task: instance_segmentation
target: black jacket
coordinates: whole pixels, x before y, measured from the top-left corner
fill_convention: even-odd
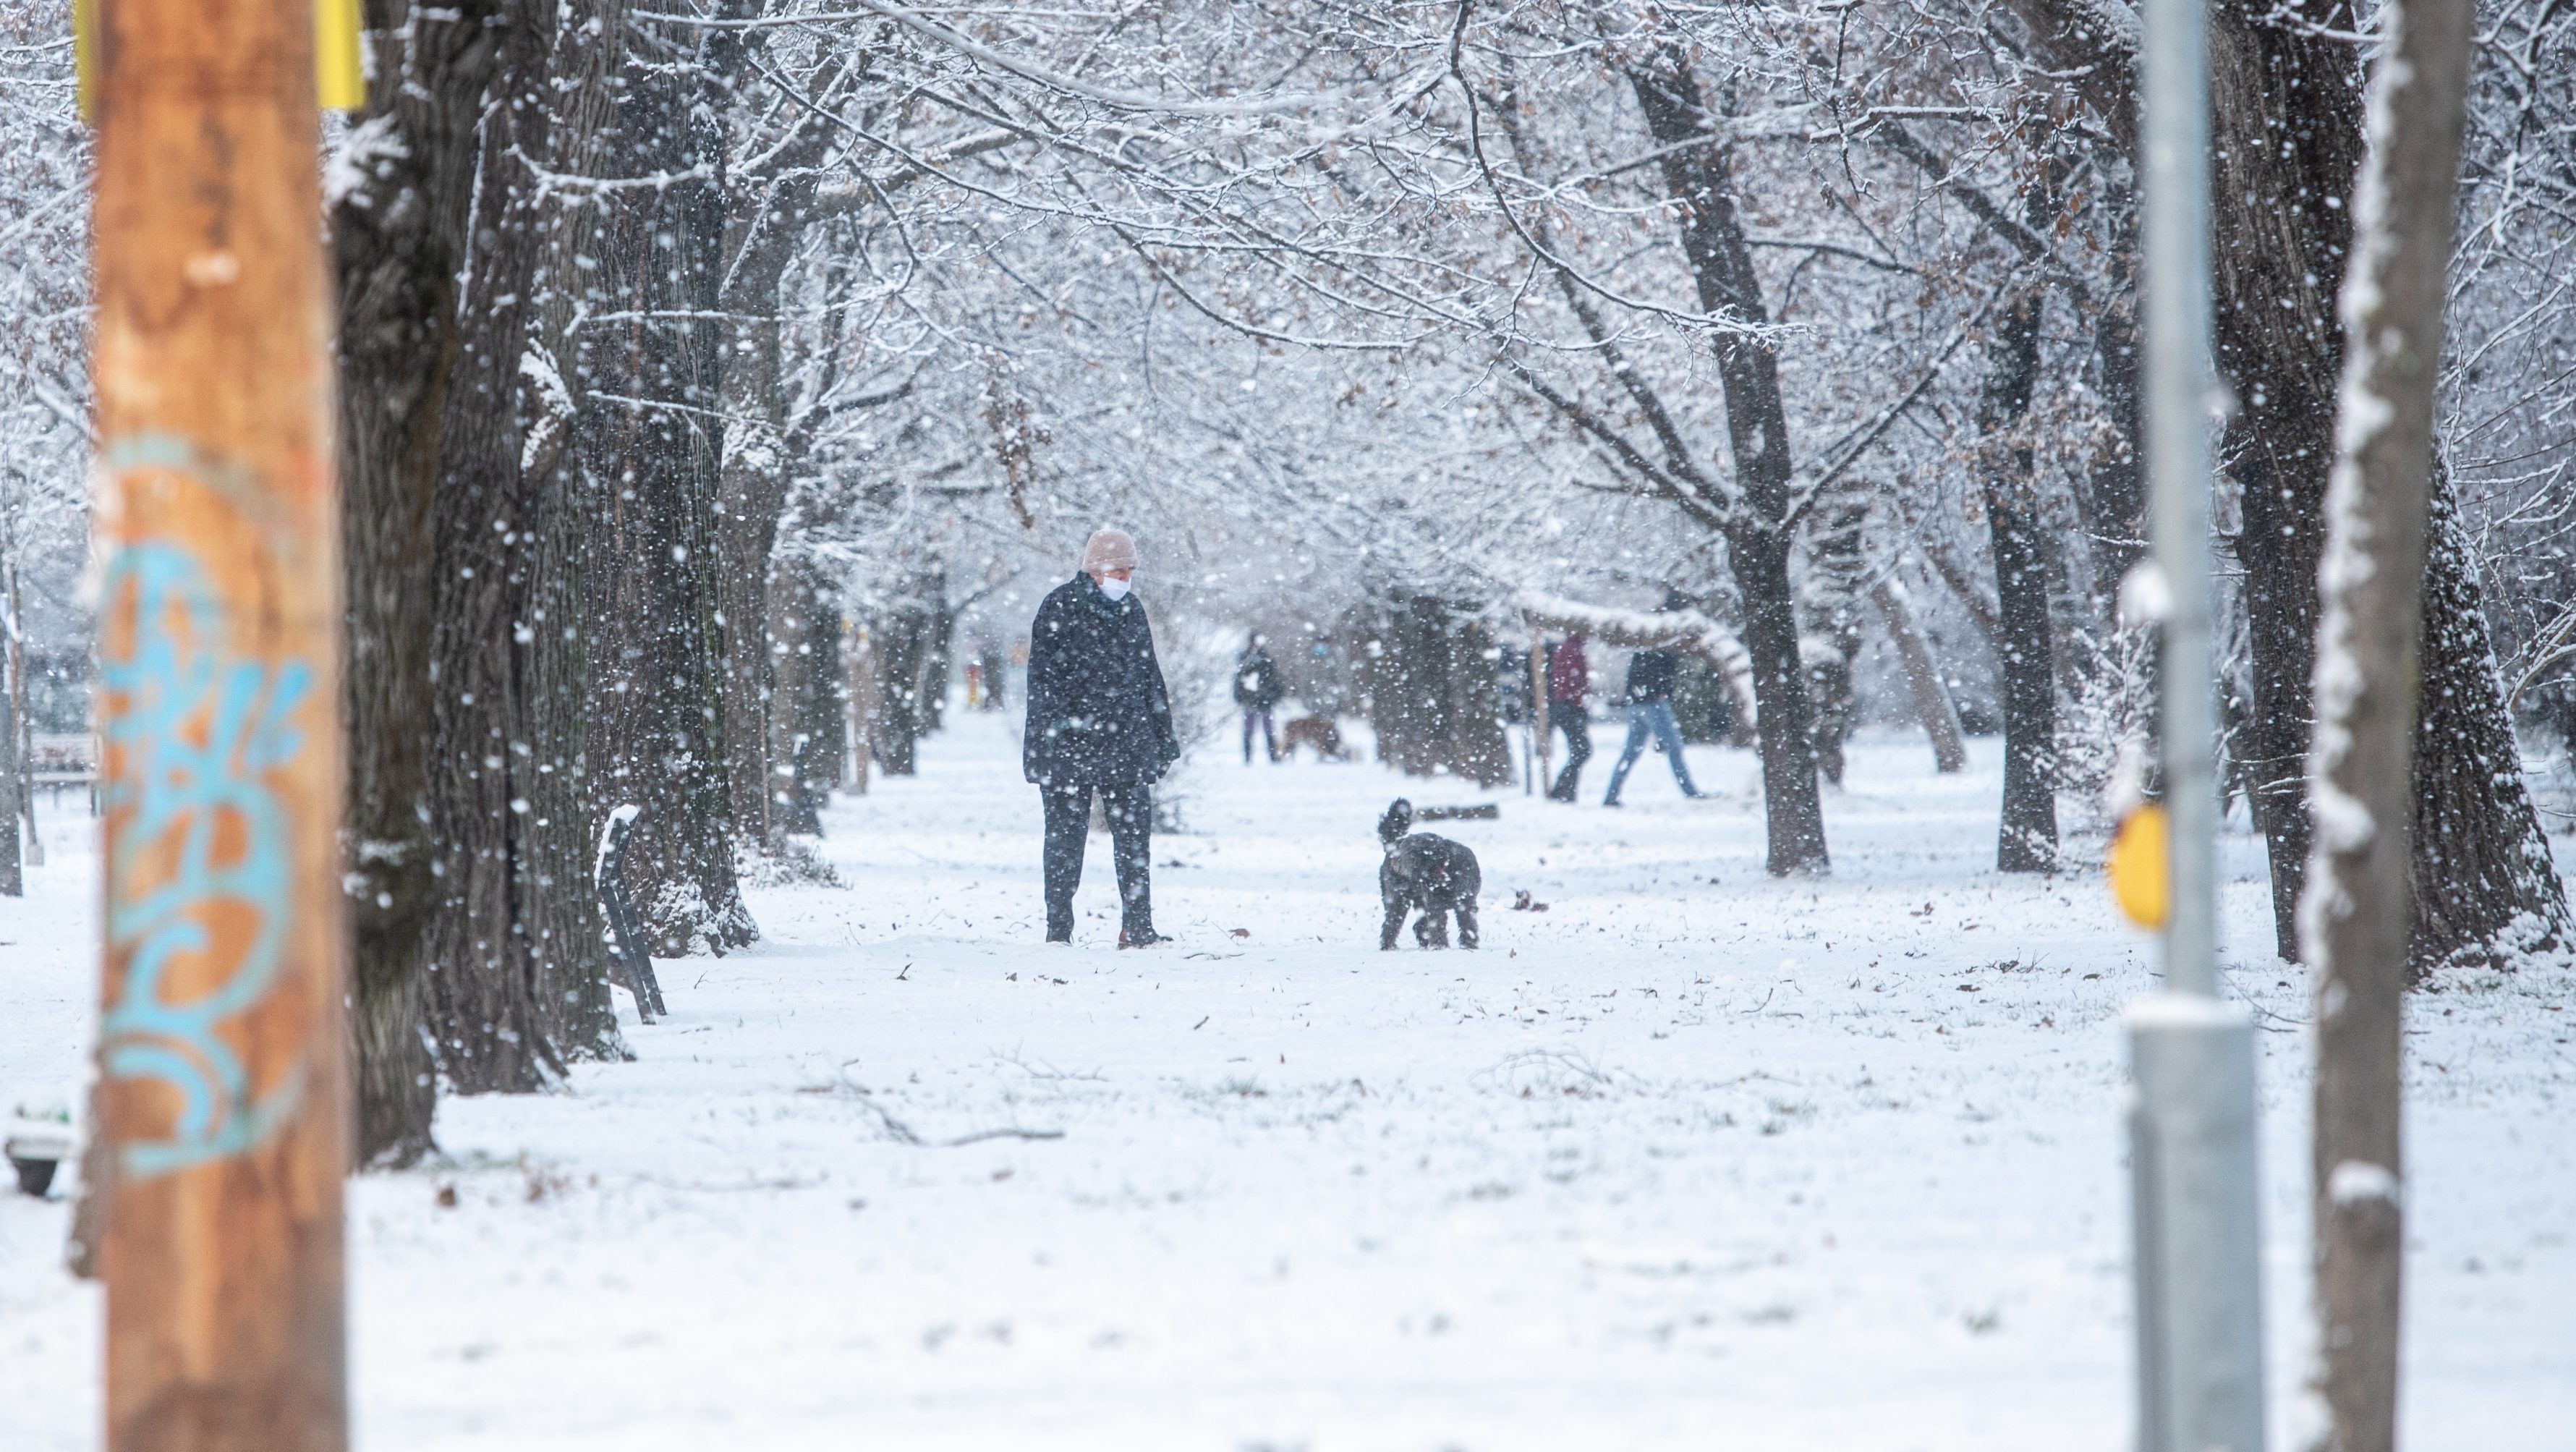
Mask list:
[[[1284,691],[1276,665],[1265,647],[1255,645],[1249,648],[1237,659],[1233,695],[1238,705],[1251,710],[1270,710],[1284,697]]]
[[[1657,649],[1646,649],[1635,652],[1631,659],[1626,682],[1626,700],[1633,705],[1669,700],[1673,696],[1677,681],[1679,659],[1673,652]]]
[[[1166,683],[1158,663],[1144,609],[1134,594],[1112,603],[1088,574],[1079,574],[1047,595],[1031,626],[1023,773],[1030,783],[1060,788],[1138,785],[1158,779],[1179,756]]]

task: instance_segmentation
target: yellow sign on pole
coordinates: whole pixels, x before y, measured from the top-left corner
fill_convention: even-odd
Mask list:
[[[367,97],[361,41],[361,0],[315,0],[317,102],[321,109],[351,112],[366,109]]]
[[[323,109],[351,112],[364,110],[367,97],[362,44],[362,0],[314,0],[315,67],[318,105]],[[109,0],[72,0],[78,103],[83,119],[94,119],[98,66],[98,7]]]
[[[2133,810],[2120,824],[2111,846],[2107,867],[2113,895],[2125,914],[2137,925],[2153,930],[2164,928],[2170,914],[2171,894],[2170,833],[2167,812],[2161,805],[2150,803]]]

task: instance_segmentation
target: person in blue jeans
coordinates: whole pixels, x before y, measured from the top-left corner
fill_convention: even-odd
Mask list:
[[[1669,759],[1683,797],[1696,799],[1702,795],[1691,780],[1683,752],[1683,744],[1671,702],[1678,675],[1679,659],[1673,652],[1657,649],[1637,650],[1629,666],[1625,695],[1629,716],[1629,730],[1625,747],[1611,774],[1603,805],[1616,808],[1627,775],[1646,749],[1650,734]]]

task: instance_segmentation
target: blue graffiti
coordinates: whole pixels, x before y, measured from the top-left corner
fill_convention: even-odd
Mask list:
[[[107,740],[123,750],[118,771],[104,786],[108,811],[131,811],[118,830],[109,874],[108,937],[112,948],[129,954],[120,992],[102,1018],[103,1066],[111,1080],[160,1080],[179,1091],[180,1109],[166,1139],[129,1141],[120,1162],[128,1174],[145,1179],[243,1153],[267,1140],[294,1114],[303,1086],[300,1068],[258,1095],[240,1055],[217,1035],[217,1026],[263,1003],[279,978],[293,915],[288,813],[264,779],[302,750],[303,736],[288,721],[313,685],[308,663],[290,660],[275,668],[235,653],[228,608],[190,552],[172,543],[146,543],[120,550],[107,573],[106,610],[132,609],[131,654],[101,660],[102,684],[122,708],[108,713]],[[167,1001],[164,981],[177,957],[214,949],[207,921],[220,904],[249,917],[249,946],[218,986],[181,1004]]]

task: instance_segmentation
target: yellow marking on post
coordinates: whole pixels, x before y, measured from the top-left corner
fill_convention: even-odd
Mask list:
[[[76,67],[76,94],[79,113],[85,121],[94,118],[98,70],[98,31],[97,0],[72,0],[72,22]]]
[[[361,0],[315,0],[316,77],[318,106],[327,110],[362,111],[367,103],[361,39]]]
[[[2131,812],[2121,823],[2108,854],[2108,874],[2113,895],[2124,913],[2137,925],[2153,930],[2164,928],[2169,915],[2171,894],[2170,835],[2167,811],[2159,804],[2146,804]]]
[[[367,102],[362,43],[362,0],[314,0],[315,68],[318,105],[324,110],[363,111]],[[86,121],[95,120],[99,39],[98,0],[72,0],[72,22],[76,67],[76,95],[80,116]]]

